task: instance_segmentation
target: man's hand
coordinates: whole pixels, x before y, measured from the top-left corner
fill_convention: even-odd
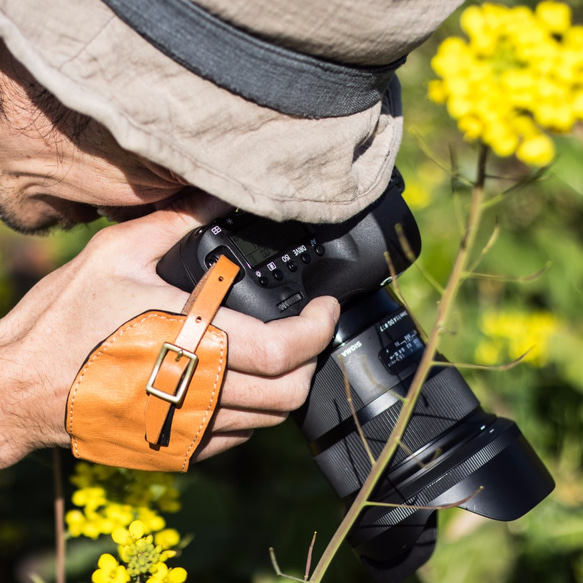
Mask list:
[[[210,221],[226,210],[214,199],[200,194],[186,205],[181,202],[142,218],[105,228],[96,235],[76,258],[40,281],[0,323],[0,468],[12,465],[33,450],[57,445],[69,446],[69,437],[64,428],[66,397],[77,372],[92,349],[121,325],[139,313],[152,309],[180,312],[188,294],[167,284],[156,275],[155,267],[162,255],[188,231]],[[222,307],[213,323],[229,334],[229,362],[218,410],[203,445],[195,455],[198,461],[248,440],[254,428],[277,425],[286,418],[288,412],[300,406],[306,398],[315,366],[315,358],[331,340],[339,312],[336,299],[318,298],[310,303],[300,316],[265,324],[260,321]]]

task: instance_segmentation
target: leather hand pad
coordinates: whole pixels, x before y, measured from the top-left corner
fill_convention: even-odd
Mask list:
[[[148,311],[127,322],[93,350],[78,373],[68,396],[66,419],[66,428],[71,437],[72,451],[76,457],[103,464],[136,469],[158,471],[187,471],[191,457],[200,443],[216,408],[227,364],[227,334],[210,324],[238,272],[238,267],[222,256],[196,287],[185,307],[186,315],[157,311]]]

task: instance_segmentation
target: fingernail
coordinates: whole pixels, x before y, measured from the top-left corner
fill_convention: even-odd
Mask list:
[[[341,310],[339,302],[334,298],[332,298],[333,311],[333,315],[334,323],[337,324],[340,316]]]

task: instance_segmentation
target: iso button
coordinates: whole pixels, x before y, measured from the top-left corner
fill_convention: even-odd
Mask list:
[[[305,264],[309,264],[310,263],[312,259],[310,255],[306,252],[305,252],[300,255],[300,257],[301,261]]]

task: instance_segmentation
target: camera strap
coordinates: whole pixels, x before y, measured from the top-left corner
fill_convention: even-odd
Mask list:
[[[179,387],[187,388],[200,360],[196,352],[224,298],[229,290],[239,270],[237,266],[222,255],[218,262],[206,273],[190,296],[183,310],[187,317],[171,348],[162,349],[158,359],[160,365],[154,367],[146,388],[149,395],[145,413],[146,439],[152,445],[167,442],[169,436],[164,434],[164,428],[176,401],[180,401]],[[226,363],[219,357],[219,366],[224,370]],[[218,382],[214,379],[213,388]],[[188,346],[188,350],[180,348]],[[183,358],[186,363],[180,363]]]
[[[235,279],[240,268],[225,257],[221,257],[194,289],[181,314],[153,310],[143,313],[123,325],[93,350],[78,373],[69,394],[67,406],[66,428],[71,437],[72,451],[76,457],[103,464],[134,469],[158,471],[187,471],[190,459],[201,442],[217,405],[227,363],[227,334],[211,324],[222,301]]]

